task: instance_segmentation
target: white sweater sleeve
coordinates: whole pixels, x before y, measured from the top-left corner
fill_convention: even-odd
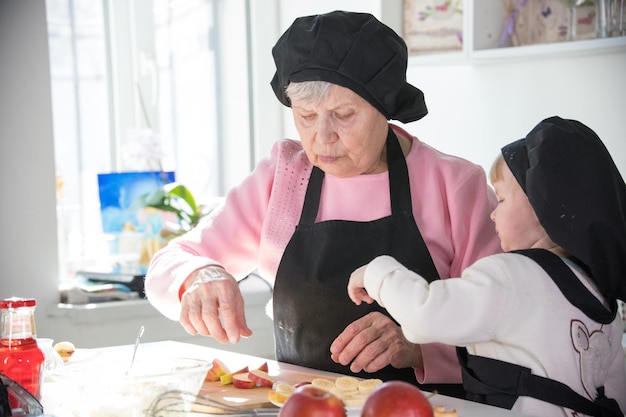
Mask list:
[[[405,336],[409,341],[420,344],[437,342],[460,346],[487,341],[491,339],[497,328],[499,319],[504,316],[511,290],[507,283],[508,275],[502,263],[496,260],[504,255],[493,255],[479,261],[464,271],[462,277],[435,281],[429,284],[425,279],[405,267],[389,256],[379,256],[367,265],[364,278],[365,287],[369,295],[385,308],[401,326]]]

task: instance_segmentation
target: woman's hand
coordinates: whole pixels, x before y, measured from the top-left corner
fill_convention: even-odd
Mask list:
[[[399,326],[394,323],[390,318],[379,312],[372,312],[348,325],[344,331],[336,338],[330,348],[332,360],[343,365],[350,365],[350,370],[356,373],[362,371],[375,372],[389,365],[399,369],[406,368],[422,368],[423,364],[420,347],[407,341],[404,337]]]
[[[181,308],[180,323],[188,333],[213,337],[222,343],[237,343],[241,337],[249,337],[253,333],[247,326],[245,316],[244,301],[236,280],[222,268],[211,266],[200,269],[192,274],[189,279],[189,283],[181,298]]]

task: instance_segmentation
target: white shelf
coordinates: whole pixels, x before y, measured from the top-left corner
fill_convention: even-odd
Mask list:
[[[507,14],[502,0],[464,0],[464,41],[463,51],[446,53],[438,53],[419,55],[413,55],[409,57],[409,66],[418,65],[449,65],[475,63],[487,63],[497,61],[508,61],[520,59],[526,60],[578,56],[580,55],[626,53],[626,36],[602,38],[531,45],[498,47],[498,43]]]
[[[609,53],[626,52],[626,36],[610,38],[583,40],[567,42],[558,42],[554,43],[511,47],[496,48],[471,51],[468,55],[469,59],[474,62],[479,61],[522,58],[526,59],[533,58],[543,58],[548,57],[553,58],[569,56],[582,55]]]

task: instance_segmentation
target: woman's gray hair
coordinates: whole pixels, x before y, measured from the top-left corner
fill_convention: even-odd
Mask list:
[[[290,82],[285,90],[286,94],[290,101],[297,100],[308,102],[317,102],[326,97],[331,83],[324,81],[305,81],[303,82]]]

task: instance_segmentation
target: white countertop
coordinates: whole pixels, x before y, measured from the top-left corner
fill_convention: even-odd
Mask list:
[[[277,370],[290,370],[316,373],[316,374],[336,377],[337,375],[326,372],[313,370],[293,365],[228,351],[192,344],[170,341],[141,343],[137,352],[137,358],[148,359],[153,358],[157,360],[169,352],[175,352],[179,356],[210,360],[218,358],[226,363],[239,364],[259,363],[263,361],[268,361],[270,375]],[[447,410],[456,409],[459,417],[524,417],[524,415],[507,410],[437,394],[429,398],[433,406],[445,406]],[[132,354],[133,344],[95,349],[89,349],[84,352],[77,350],[77,354],[82,354],[97,356],[104,355],[108,357],[118,355],[123,358],[130,358]],[[348,417],[359,417],[361,409],[348,409]],[[45,382],[43,388],[44,396],[42,402],[46,408]],[[190,413],[189,416],[200,416],[204,414]]]

